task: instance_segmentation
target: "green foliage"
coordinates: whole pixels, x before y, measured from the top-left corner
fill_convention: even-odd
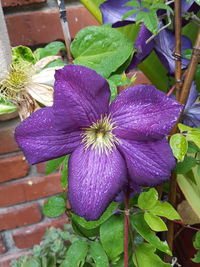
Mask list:
[[[193,128],[179,123],[178,126],[180,131],[185,134],[187,140],[193,142],[200,150],[200,129],[198,128]]]
[[[169,267],[172,265],[162,261],[159,256],[155,254],[156,248],[150,244],[146,243],[143,243],[136,248],[136,253],[133,254],[133,261],[135,265],[139,264],[139,266],[146,267]]]
[[[17,107],[10,103],[2,99],[0,99],[0,115],[3,114],[8,114],[16,111],[17,109]]]
[[[193,244],[194,248],[198,250],[196,254],[195,254],[193,259],[191,260],[196,263],[200,263],[200,231],[198,231],[197,233],[196,231],[195,238]]]
[[[50,56],[54,56],[58,54],[61,50],[64,50],[65,52],[66,48],[65,46],[62,42],[56,41],[54,42],[52,42],[48,44],[43,48],[39,48],[34,51],[34,55],[37,60],[39,60],[45,57]]]
[[[65,66],[66,65],[62,60],[58,59],[55,60],[51,62],[45,66],[45,69],[48,68],[56,67],[61,66]]]
[[[196,165],[196,159],[190,156],[186,156],[183,162],[181,162],[177,163],[176,168],[173,170],[178,174],[182,174],[186,173],[192,168]]]
[[[32,51],[29,47],[23,46],[16,46],[18,47],[13,47],[12,50],[12,63],[15,64],[19,63],[21,61],[26,61],[32,64],[35,64],[36,63],[36,59]]]
[[[61,174],[61,178],[60,182],[61,180],[61,185],[63,189],[67,189],[66,188],[68,184],[68,163],[69,157],[67,154],[67,157],[66,155],[62,164]]]
[[[35,245],[33,248],[32,252],[33,256],[23,256],[18,259],[19,260],[14,260],[11,265],[13,267],[55,267],[56,264],[61,264],[65,258],[66,253],[70,245],[76,241],[81,239],[76,237],[73,233],[70,225],[65,225],[64,227],[64,231],[60,229],[52,228],[47,229],[42,241],[41,241],[40,245]]]
[[[123,252],[124,246],[123,241],[124,227],[123,220],[123,216],[119,215],[115,215],[111,217],[100,226],[100,240],[103,247],[105,251],[109,258],[113,261]]]
[[[171,220],[180,219],[179,215],[176,211],[170,204],[166,202],[162,202],[158,200],[158,194],[156,190],[157,189],[152,188],[146,192],[140,194],[138,200],[138,207],[141,209],[145,210],[144,217],[145,220],[148,225],[152,230],[157,231],[164,231],[168,230],[166,225],[161,218],[157,217],[160,216],[165,217]]]
[[[84,261],[85,263],[85,258],[87,254],[88,249],[88,245],[85,241],[81,240],[77,240],[71,245],[66,253],[65,258],[63,262],[60,266],[61,267],[72,267],[83,266]]]
[[[183,174],[178,174],[177,179],[178,184],[184,195],[186,199],[189,203],[193,210],[200,219],[200,204],[199,206],[200,200],[200,183],[198,174],[196,170],[196,168],[192,169],[194,170],[190,170],[190,172]]]
[[[157,12],[159,9],[163,9],[173,13],[173,10],[168,6],[163,3],[155,1],[142,1],[141,4],[142,5],[140,8],[140,5],[138,1],[130,1],[126,3],[125,6],[133,7],[135,9],[127,11],[122,18],[123,20],[135,14],[136,14],[136,19],[135,17],[136,24],[143,22],[146,27],[154,34],[156,35],[158,32],[158,21]],[[144,8],[145,10],[145,11],[143,10]]]
[[[144,210],[148,210],[154,207],[156,204],[158,200],[158,194],[156,190],[157,189],[152,188],[150,189],[146,192],[141,193],[139,196],[138,200],[138,204],[139,208]]]
[[[108,207],[106,210],[99,219],[100,220],[92,221],[87,221],[83,218],[75,214],[71,213],[71,219],[76,223],[86,229],[93,229],[97,227],[106,221],[113,213],[117,208],[118,207],[118,203],[116,202],[112,202]]]
[[[156,236],[155,232],[152,231],[144,219],[144,213],[140,212],[132,215],[130,217],[131,224],[136,231],[148,242],[156,248],[163,252],[167,253],[168,255],[172,255],[172,254],[168,246],[166,241],[162,241]]]
[[[159,216],[152,214],[154,213],[149,212],[145,212],[144,214],[144,218],[147,223],[153,231],[167,231],[167,227],[163,220],[158,217]]]
[[[62,157],[51,160],[48,161],[46,165],[46,173],[47,175],[52,173],[56,171],[56,169],[57,171],[60,165],[64,160],[66,156],[62,156]]]
[[[188,143],[185,137],[181,134],[178,133],[173,135],[172,136],[170,139],[170,145],[173,152],[175,159],[176,157],[179,161],[183,161],[186,153],[188,149]]]
[[[65,212],[66,206],[66,200],[62,193],[59,195],[50,197],[44,205],[42,209],[43,212],[46,216],[51,217],[56,217],[61,215]]]
[[[47,162],[46,167],[46,173],[47,175],[52,173],[59,169],[60,167],[61,171],[61,185],[63,189],[67,189],[66,188],[68,184],[68,165],[69,155],[68,155],[58,158],[54,159]]]
[[[132,42],[128,39],[121,33],[117,30],[109,27],[105,27],[101,26],[99,27],[91,26],[85,28],[78,33],[75,38],[71,45],[71,51],[74,57],[74,63],[80,65],[88,67],[96,71],[100,74],[105,78],[108,78],[112,72],[116,71],[129,57],[133,52],[133,47]]]
[[[104,0],[80,0],[80,1],[89,11],[97,20],[100,23],[102,23],[102,17],[101,12],[99,8],[100,4],[106,1]]]
[[[108,258],[102,246],[99,242],[90,242],[89,245],[89,253],[93,259],[95,263],[95,267],[109,267],[109,263]]]
[[[154,207],[149,210],[152,214],[160,216],[165,217],[170,220],[179,220],[181,219],[180,216],[170,203],[166,202],[164,202],[158,201]]]
[[[113,74],[115,75],[110,76],[108,80],[107,80],[109,84],[111,92],[110,102],[112,102],[116,97],[118,92],[117,91],[117,87],[120,86],[126,86],[128,87],[134,80],[134,78],[129,79],[125,74],[120,74],[122,75],[117,74]]]

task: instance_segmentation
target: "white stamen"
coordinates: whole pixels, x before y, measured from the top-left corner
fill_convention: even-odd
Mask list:
[[[106,153],[113,151],[112,150],[117,146],[114,144],[118,143],[119,144],[120,142],[112,132],[116,127],[113,125],[116,123],[111,120],[110,116],[101,117],[101,119],[94,123],[88,128],[83,129],[86,131],[82,134],[83,140],[82,138],[82,143],[86,144],[84,145],[87,150],[90,146],[91,148],[92,149],[97,149],[99,153],[107,152]]]

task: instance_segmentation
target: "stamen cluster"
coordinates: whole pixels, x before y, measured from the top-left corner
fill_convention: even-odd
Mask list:
[[[97,149],[99,153],[101,153],[106,152],[106,153],[110,152],[115,148],[115,144],[120,142],[119,141],[113,133],[112,131],[116,128],[114,125],[116,123],[111,120],[110,116],[104,116],[106,117],[101,116],[101,119],[95,122],[88,128],[84,128],[85,131],[82,135],[83,138],[81,142],[85,144],[85,148],[87,149],[91,146],[91,149]]]

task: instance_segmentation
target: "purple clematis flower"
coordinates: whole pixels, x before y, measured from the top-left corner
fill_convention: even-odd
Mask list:
[[[200,103],[196,103],[196,102],[198,98],[198,93],[196,89],[196,85],[195,82],[193,82],[191,87],[189,96],[184,110],[183,118],[182,123],[188,126],[193,127],[195,128],[200,127]]]
[[[124,91],[109,105],[110,95],[109,85],[106,80],[94,71],[85,67],[76,65],[69,65],[55,72],[54,102],[53,106],[38,110],[25,120],[16,128],[15,135],[16,140],[29,162],[33,164],[62,156],[71,153],[69,161],[69,181],[68,194],[70,203],[74,212],[88,220],[95,220],[99,218],[109,204],[115,197],[127,184],[128,177],[136,185],[154,186],[161,183],[167,179],[175,165],[174,157],[165,137],[176,121],[182,109],[181,105],[160,91],[156,90],[154,86],[146,86],[142,85],[128,88]]]

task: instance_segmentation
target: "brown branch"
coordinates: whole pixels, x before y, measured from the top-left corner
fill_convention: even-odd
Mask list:
[[[179,101],[181,93],[181,87],[182,83],[181,78],[181,59],[182,55],[181,44],[181,30],[182,26],[181,7],[181,0],[175,0],[175,4],[174,2],[175,8],[175,79],[176,85],[176,100],[178,100]],[[172,206],[176,207],[176,191],[177,187],[176,180],[176,175],[172,174],[170,182],[170,187],[169,202]],[[169,221],[168,225],[167,240],[169,246],[171,250],[173,249],[174,229],[174,223],[170,221]],[[173,134],[178,131],[177,130],[177,123],[176,125],[172,130],[171,134]],[[168,262],[172,258],[167,257]]]
[[[181,104],[185,105],[188,98],[191,86],[194,79],[194,77],[200,57],[200,29],[199,29],[195,45],[193,49],[193,52],[191,60],[187,70],[181,92],[179,90],[178,96],[177,94],[177,99]],[[176,180],[176,176],[174,173],[172,176],[170,187],[170,192],[169,201],[175,208],[176,204],[176,186],[177,188]],[[169,245],[170,248],[173,249],[174,224],[171,220],[168,225],[167,241]],[[183,110],[182,113],[177,123],[173,129],[171,133],[172,134],[176,133],[178,130],[177,124],[181,121],[183,114]]]

